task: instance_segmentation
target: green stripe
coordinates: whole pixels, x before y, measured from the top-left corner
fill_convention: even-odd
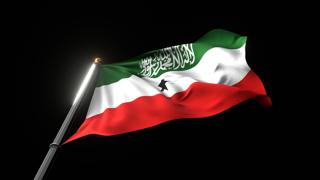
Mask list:
[[[195,42],[191,44],[193,49],[194,54],[194,58],[195,62],[192,64],[187,64],[183,67],[179,67],[178,69],[167,69],[165,70],[161,69],[158,73],[148,77],[157,77],[166,72],[171,71],[178,71],[185,70],[189,69],[193,67],[198,63],[205,52],[214,47],[219,47],[231,49],[237,49],[243,46],[246,41],[246,37],[227,31],[220,29],[216,29],[207,33]],[[170,54],[171,50],[166,48],[164,49],[156,50],[148,52],[136,57],[123,62],[101,65],[101,69],[97,81],[97,87],[117,82],[121,79],[129,77],[134,74],[140,77],[145,76],[141,72],[142,69],[140,67],[141,60],[150,57],[157,57],[160,55],[166,55]],[[183,45],[173,47],[173,48],[180,49]],[[182,55],[177,53],[177,55],[183,56]]]

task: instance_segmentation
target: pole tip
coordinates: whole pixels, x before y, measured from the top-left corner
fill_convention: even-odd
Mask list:
[[[94,59],[94,64],[101,64],[102,61],[101,58],[98,57]]]

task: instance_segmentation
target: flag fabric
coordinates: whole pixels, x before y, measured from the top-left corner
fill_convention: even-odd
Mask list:
[[[225,30],[217,29],[209,32],[193,43],[179,45],[148,52],[139,56],[120,63],[101,65],[96,85],[87,114],[86,119],[74,135],[69,138],[66,143],[87,135],[94,134],[108,136],[130,132],[150,127],[172,120],[190,118],[198,118],[211,116],[226,110],[231,107],[244,101],[253,98],[257,100],[263,105],[267,106],[271,105],[271,101],[267,94],[261,81],[257,75],[251,70],[246,61],[245,54],[246,37]]]

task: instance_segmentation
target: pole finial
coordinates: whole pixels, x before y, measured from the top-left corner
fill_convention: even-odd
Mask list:
[[[98,57],[94,59],[94,64],[101,64],[102,61],[101,58]]]

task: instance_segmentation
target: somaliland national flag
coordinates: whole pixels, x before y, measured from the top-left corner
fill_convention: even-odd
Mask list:
[[[98,77],[95,90],[87,114],[86,119],[76,133],[65,142],[68,142],[87,135],[94,134],[109,136],[130,132],[154,126],[171,120],[187,118],[198,118],[212,116],[248,99],[255,98],[263,105],[267,106],[271,105],[271,101],[267,95],[263,85],[258,76],[251,70],[246,61],[245,54],[246,37],[227,31],[217,29],[209,32],[194,43],[179,45],[149,52],[124,62],[102,65]]]

